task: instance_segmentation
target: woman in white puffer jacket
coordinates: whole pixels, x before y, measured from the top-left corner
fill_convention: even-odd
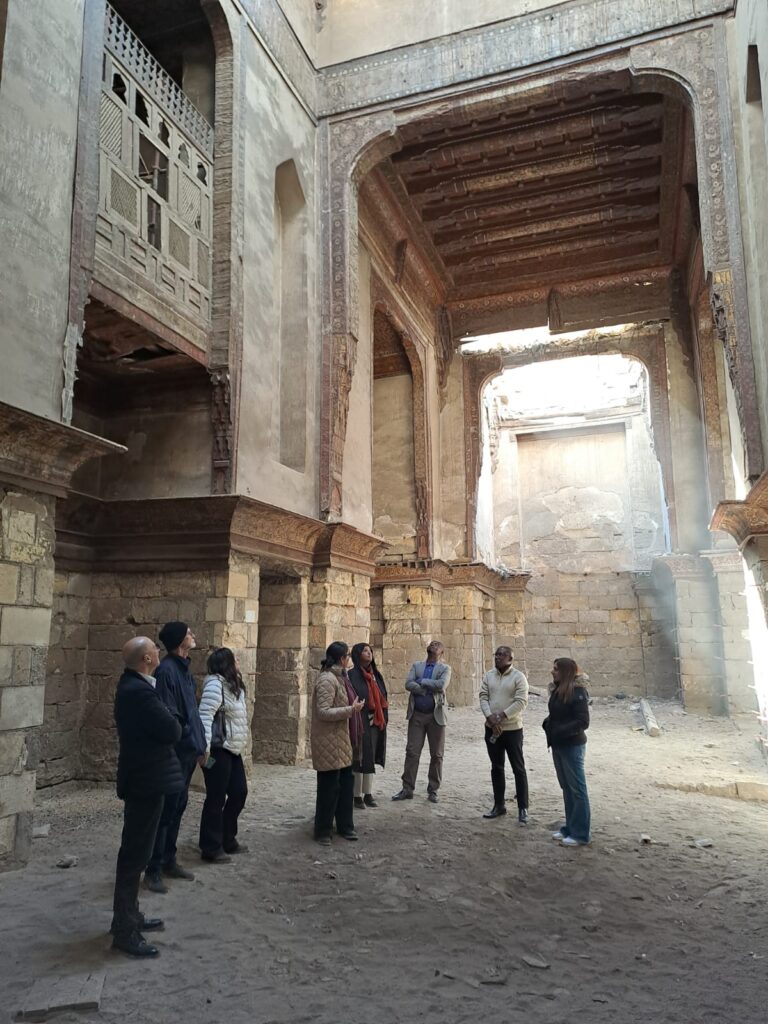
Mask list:
[[[199,711],[205,732],[207,760],[203,769],[206,788],[206,796],[201,817],[199,843],[203,860],[218,863],[229,862],[231,854],[245,852],[246,847],[237,841],[238,819],[246,800],[248,791],[242,754],[247,744],[249,726],[244,684],[233,652],[228,647],[213,650],[207,661],[207,672],[199,707]],[[214,718],[223,706],[224,716],[224,735],[214,735]]]

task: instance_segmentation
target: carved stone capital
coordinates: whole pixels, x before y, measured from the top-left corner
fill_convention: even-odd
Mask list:
[[[716,507],[710,525],[710,530],[721,531],[730,535],[742,549],[751,539],[768,534],[768,470],[758,480],[743,500],[721,501]]]
[[[81,430],[52,421],[0,402],[0,480],[62,497],[66,495],[73,473],[84,463],[90,459],[108,454],[122,454],[127,450],[124,446]]]
[[[481,562],[456,562],[450,563],[437,559],[407,564],[378,565],[372,586],[402,585],[429,586],[438,589],[448,589],[458,587],[475,587],[491,594],[501,591],[524,591],[532,574],[523,572],[510,575],[493,569]]]
[[[342,524],[331,525],[245,497],[224,495],[211,497],[104,502],[92,498],[72,497],[61,505],[57,523],[57,561],[63,568],[106,571],[172,571],[176,568],[226,570],[232,550],[257,557],[265,570],[293,575],[305,575],[314,567],[336,567],[373,576],[376,558],[386,545],[382,540]]]
[[[688,579],[700,579],[708,576],[708,567],[697,554],[669,554],[661,556],[653,560],[653,573],[666,572],[675,580]]]

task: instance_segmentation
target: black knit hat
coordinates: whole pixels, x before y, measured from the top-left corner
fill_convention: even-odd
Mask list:
[[[186,623],[179,621],[172,621],[165,624],[159,633],[159,639],[168,652],[174,651],[178,648],[185,637],[189,628]]]

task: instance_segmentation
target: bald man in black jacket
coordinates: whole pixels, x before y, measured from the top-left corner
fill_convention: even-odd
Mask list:
[[[161,930],[164,926],[162,920],[143,917],[138,905],[138,894],[141,875],[151,855],[165,796],[183,790],[184,779],[174,746],[181,737],[182,725],[157,695],[153,673],[159,662],[158,647],[148,637],[134,637],[123,647],[123,659],[126,666],[117,686],[114,711],[119,741],[117,777],[117,794],[124,802],[124,821],[121,844],[117,859],[112,928],[113,947],[134,956],[155,957],[160,951],[145,940],[142,931]]]

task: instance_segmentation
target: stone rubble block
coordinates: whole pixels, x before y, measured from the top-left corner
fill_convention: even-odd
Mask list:
[[[0,645],[14,644],[47,647],[49,641],[51,625],[51,608],[37,608],[13,606],[5,606],[0,611]]]
[[[0,689],[0,731],[35,727],[41,725],[44,719],[44,708],[45,686],[7,686]]]

